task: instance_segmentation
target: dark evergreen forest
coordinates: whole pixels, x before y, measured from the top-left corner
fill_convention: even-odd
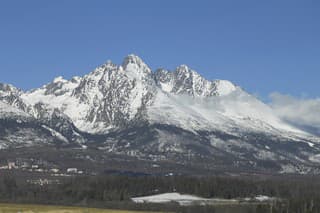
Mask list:
[[[29,184],[12,174],[9,173],[0,175],[0,196],[1,202],[32,203],[87,206],[106,208],[114,208],[144,210],[160,210],[178,212],[264,212],[270,212],[272,208],[272,212],[307,213],[313,213],[320,212],[320,180],[318,177],[284,176],[270,177],[256,176],[237,177],[223,176],[201,177],[179,176],[168,177],[152,176],[133,177],[116,175],[112,176],[71,177],[61,179],[60,184],[51,184],[43,185]],[[243,205],[237,208],[225,206],[216,207],[212,206],[181,207],[174,203],[164,205],[156,204],[136,204],[130,201],[130,197],[150,195],[167,192],[177,192],[196,195],[208,198],[242,198],[260,195],[281,198],[278,202],[274,202],[271,207],[270,205]]]

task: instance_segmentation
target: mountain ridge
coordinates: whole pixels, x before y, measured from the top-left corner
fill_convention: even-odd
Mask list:
[[[131,101],[133,107],[127,110],[127,120],[132,119],[141,106],[140,100],[148,102],[144,96],[154,96],[160,81],[157,72],[152,72],[150,68],[138,57],[133,55],[129,55],[124,60],[121,66],[117,66],[111,62],[102,65],[83,77],[74,77],[70,80],[66,80],[61,77],[57,77],[51,82],[40,88],[31,90],[24,93],[20,96],[26,104],[35,105],[39,100],[42,102],[48,102],[53,100],[45,100],[50,95],[54,95],[60,97],[64,94],[69,93],[70,98],[75,98],[80,99],[79,103],[90,103],[92,105],[99,105],[99,103],[94,103],[94,100],[90,99],[89,95],[96,98],[99,102],[103,102],[102,98],[107,96],[107,91],[113,91],[110,86],[120,89],[122,87],[129,91],[133,88],[132,94],[133,98]],[[224,92],[219,92],[218,81],[208,81],[194,71],[184,65],[180,65],[175,71],[171,72],[167,71],[168,75],[172,77],[172,91],[163,91],[175,94],[186,94],[194,96],[203,97],[215,96],[220,94],[225,95],[235,89],[232,83],[227,83],[230,89],[220,89]],[[100,120],[113,120],[109,118],[96,118],[92,117],[89,121]],[[107,112],[110,114],[117,109],[112,108]],[[107,100],[110,102],[116,100],[115,95],[111,94],[114,100]],[[70,111],[67,115],[72,118],[74,117]],[[43,93],[42,97],[35,97],[41,95],[41,91]],[[115,121],[116,125],[120,125],[119,122]],[[93,111],[88,114],[98,113]],[[122,94],[122,98],[127,94]],[[55,105],[53,106],[59,108],[59,106]],[[161,89],[164,87],[162,83]],[[76,109],[72,106],[72,110]],[[125,82],[121,80],[126,79]]]
[[[92,147],[109,152],[153,160],[165,159],[185,163],[192,155],[196,162],[206,159],[213,165],[247,168],[264,169],[266,162],[273,165],[273,169],[281,172],[290,170],[307,172],[316,170],[317,166],[316,157],[320,152],[320,140],[315,136],[298,128],[294,127],[282,120],[274,114],[271,108],[230,81],[222,80],[207,80],[195,71],[185,65],[178,66],[174,71],[162,69],[152,71],[142,59],[134,55],[128,55],[120,66],[108,61],[82,77],[77,76],[67,80],[60,76],[42,87],[25,92],[7,84],[0,84],[0,101],[6,103],[1,106],[12,107],[32,117],[33,121],[26,121],[24,126],[19,125],[16,118],[20,114],[0,117],[5,130],[0,138],[0,143],[8,145],[15,132],[12,128],[16,126],[22,132],[31,132],[37,142],[41,141],[37,136],[35,127],[40,127],[41,135],[50,133],[48,141],[54,145],[55,143],[78,147]],[[18,139],[13,144],[20,143]],[[29,124],[34,127],[27,128]],[[9,121],[10,125],[6,126]]]

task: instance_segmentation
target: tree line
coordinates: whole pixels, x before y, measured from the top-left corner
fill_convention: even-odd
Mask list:
[[[320,179],[317,177],[289,177],[285,176],[281,177],[241,177],[219,176],[202,177],[180,176],[167,177],[159,176],[145,176],[141,177],[119,176],[95,176],[64,178],[60,180],[60,184],[50,184],[41,186],[27,183],[21,179],[12,174],[0,175],[0,201],[5,202],[36,203],[48,204],[71,205],[79,205],[108,208],[122,208],[138,210],[164,210],[178,212],[192,212],[192,208],[196,208],[196,212],[257,212],[261,213],[265,212],[304,213],[313,213],[320,212]],[[168,192],[176,192],[196,195],[207,198],[223,198],[227,199],[238,198],[254,197],[258,195],[263,195],[280,198],[279,202],[273,203],[272,207],[268,205],[243,205],[236,208],[229,206],[224,206],[216,207],[212,206],[194,207],[181,207],[174,203],[165,205],[153,204],[134,204],[130,199],[131,197],[144,196]]]

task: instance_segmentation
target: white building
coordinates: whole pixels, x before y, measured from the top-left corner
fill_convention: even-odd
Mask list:
[[[57,173],[59,172],[59,169],[52,168],[54,169],[50,169],[50,172]]]
[[[15,162],[8,162],[8,168],[9,170],[17,168],[15,164]]]
[[[78,169],[76,168],[68,168],[67,171],[67,173],[77,173],[78,171]]]

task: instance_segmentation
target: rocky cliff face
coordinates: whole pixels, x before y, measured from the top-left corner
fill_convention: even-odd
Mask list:
[[[52,82],[40,88],[24,93],[15,90],[14,100],[19,99],[19,107],[25,111],[29,107],[27,111],[35,117],[40,118],[44,116],[43,114],[55,109],[60,111],[70,118],[79,129],[85,132],[96,133],[106,133],[110,129],[127,126],[132,122],[143,119],[148,121],[147,113],[148,109],[154,102],[158,92],[163,92],[174,95],[184,95],[192,97],[210,97],[227,95],[238,88],[230,82],[221,80],[211,81],[206,80],[197,73],[184,65],[180,66],[173,72],[162,70],[156,71],[154,74],[147,65],[138,57],[133,55],[128,55],[120,66],[113,64],[109,62],[100,66],[90,73],[82,77],[74,77],[69,81],[59,77]]]
[[[154,78],[157,84],[163,91],[168,92],[173,94],[182,95],[180,94],[188,95],[194,97],[207,97],[228,95],[230,93],[236,90],[237,87],[229,81],[218,80],[214,81],[209,81],[204,78],[194,71],[189,68],[185,65],[181,65],[173,72],[161,69],[156,71],[154,75]]]

